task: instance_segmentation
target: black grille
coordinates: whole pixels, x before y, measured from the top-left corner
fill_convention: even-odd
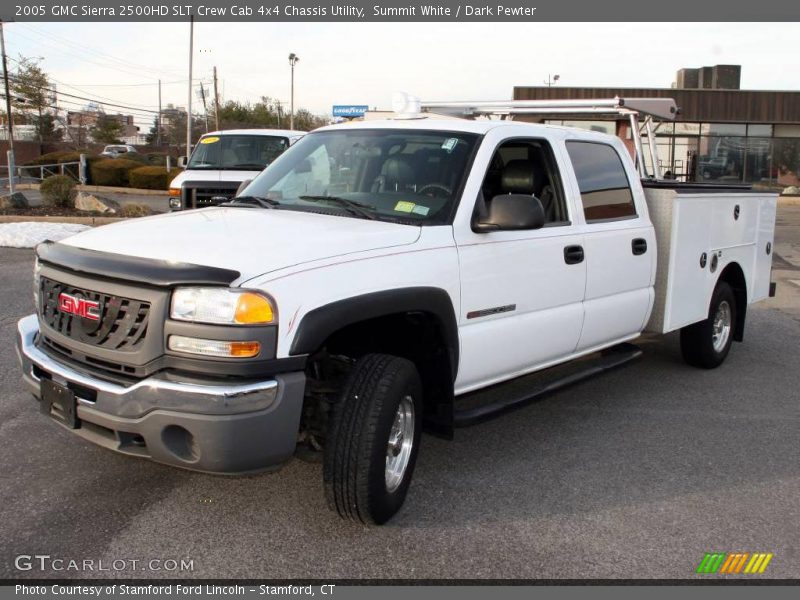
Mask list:
[[[136,351],[144,341],[147,331],[150,306],[148,302],[116,296],[94,291],[78,288],[42,277],[40,285],[40,315],[44,323],[57,332],[71,339],[110,350]],[[93,320],[59,310],[59,296],[66,294],[74,298],[87,300],[99,303],[99,320]]]
[[[185,206],[188,208],[198,208],[218,205],[233,198],[238,188],[239,183],[220,183],[218,184],[202,185],[193,186],[185,184],[186,198]]]

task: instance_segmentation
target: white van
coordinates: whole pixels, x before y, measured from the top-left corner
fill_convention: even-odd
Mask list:
[[[237,129],[207,133],[200,138],[188,161],[183,157],[181,164],[186,169],[170,183],[170,210],[180,210],[210,206],[225,202],[233,197],[242,182],[253,179],[270,163],[306,133],[302,131],[271,129]]]

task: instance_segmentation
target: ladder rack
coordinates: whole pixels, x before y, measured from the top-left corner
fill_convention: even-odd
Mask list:
[[[428,102],[420,102],[420,110],[469,119],[498,117],[502,119],[510,120],[519,115],[562,116],[585,117],[607,116],[627,119],[630,124],[635,150],[635,162],[641,178],[662,179],[658,163],[653,125],[654,120],[674,120],[678,113],[678,108],[673,98],[628,98],[616,97],[608,99],[541,100]],[[652,175],[647,172],[642,141],[642,130],[647,133],[650,158],[653,168]],[[641,114],[645,117],[641,125],[639,118]]]

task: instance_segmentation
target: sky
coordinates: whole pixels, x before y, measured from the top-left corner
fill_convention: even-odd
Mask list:
[[[217,66],[221,98],[253,102],[266,95],[288,103],[290,95],[289,52],[301,57],[295,69],[295,105],[319,114],[330,114],[332,104],[361,104],[388,109],[394,91],[402,90],[426,100],[483,100],[510,99],[514,85],[542,85],[549,75],[560,74],[559,86],[670,87],[679,68],[719,64],[742,64],[742,89],[800,90],[800,55],[797,51],[797,24],[791,23],[341,23],[195,23],[194,50],[195,93],[200,79],[209,90],[213,66]],[[137,108],[136,121],[146,131],[158,106],[158,78],[162,80],[162,105],[187,106],[189,23],[11,23],[4,24],[8,56],[38,58],[61,92]],[[62,107],[77,108],[86,101],[61,96]],[[192,110],[201,110],[195,95]]]

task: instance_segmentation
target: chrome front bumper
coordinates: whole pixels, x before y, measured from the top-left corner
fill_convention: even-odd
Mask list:
[[[37,347],[35,341],[39,326],[36,315],[29,315],[18,322],[17,351],[22,368],[24,382],[37,399],[41,399],[41,379],[46,378],[72,390],[76,396],[79,427],[71,430],[79,436],[116,451],[190,469],[218,473],[249,472],[277,467],[293,454],[301,415],[305,381],[304,373],[287,373],[256,383],[205,385],[178,382],[154,376],[129,386],[118,385],[80,372],[54,359]]]

